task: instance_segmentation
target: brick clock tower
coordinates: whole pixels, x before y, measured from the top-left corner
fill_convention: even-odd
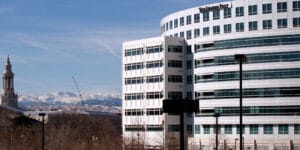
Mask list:
[[[12,72],[12,68],[9,57],[7,57],[7,59],[4,71],[3,72],[2,81],[3,79],[3,84],[1,96],[1,103],[2,105],[6,105],[11,107],[18,108],[18,96],[15,94],[14,89],[14,73]]]

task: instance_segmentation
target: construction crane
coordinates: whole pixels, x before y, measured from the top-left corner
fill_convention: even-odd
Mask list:
[[[81,100],[81,104],[84,105],[84,101],[81,93],[78,85],[74,76],[72,76],[73,81],[77,89],[79,96]]]

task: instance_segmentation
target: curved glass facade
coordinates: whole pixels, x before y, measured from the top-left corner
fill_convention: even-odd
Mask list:
[[[276,87],[272,88],[255,88],[243,89],[243,97],[246,98],[253,98],[272,97],[299,97],[300,95],[300,87]],[[207,99],[220,99],[235,98],[239,98],[239,89],[225,89],[221,90],[206,91],[200,92],[195,92],[195,95],[196,99],[202,100]]]
[[[282,69],[262,70],[248,70],[243,72],[243,80],[253,80],[272,79],[276,79],[295,78],[300,78],[300,68],[295,68],[291,69]],[[239,72],[237,71],[233,71],[231,72],[222,72],[212,73],[204,75],[195,75],[195,83],[212,82],[228,81],[239,80]]]
[[[279,52],[263,53],[247,54],[247,61],[243,63],[246,63],[244,64],[259,63],[278,62],[285,62],[300,61],[300,51],[288,51],[286,52]],[[230,55],[232,56],[219,56],[211,58],[205,58],[198,60],[197,58],[195,61],[195,68],[210,66],[214,66],[227,65],[237,64],[237,63],[234,58],[234,55]]]

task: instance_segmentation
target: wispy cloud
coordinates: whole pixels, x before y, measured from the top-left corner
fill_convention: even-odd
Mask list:
[[[15,8],[14,7],[4,6],[0,6],[0,13],[8,13],[16,11],[15,10]]]
[[[16,44],[27,46],[37,50],[43,51],[49,54],[55,54],[63,56],[67,56],[67,57],[82,53],[86,53],[102,55],[103,53],[112,54],[110,55],[119,59],[121,58],[121,48],[122,42],[143,37],[145,38],[150,37],[145,35],[152,35],[154,30],[145,30],[135,31],[126,29],[114,31],[113,30],[109,31],[102,29],[96,30],[88,30],[80,32],[51,33],[44,33],[43,35],[39,35],[36,33],[27,34],[25,33],[19,33],[15,34],[10,38],[14,40]]]

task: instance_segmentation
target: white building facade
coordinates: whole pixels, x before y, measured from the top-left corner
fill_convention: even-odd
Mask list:
[[[294,149],[300,149],[300,4],[300,0],[237,0],[196,7],[176,12],[165,17],[161,21],[161,36],[156,38],[138,40],[123,43],[123,126],[124,140],[134,136],[143,139],[143,145],[163,145],[166,149],[175,139],[168,135],[177,135],[179,126],[178,116],[170,114],[168,115],[161,113],[162,99],[180,99],[185,98],[199,100],[200,108],[200,113],[186,115],[186,135],[189,149],[199,149],[200,145],[204,149],[213,149],[215,144],[215,120],[214,113],[220,113],[219,122],[220,126],[219,133],[219,148],[234,149],[239,137],[239,68],[234,59],[234,54],[245,54],[248,58],[243,67],[243,119],[244,143],[246,149],[289,149],[292,145]]]

